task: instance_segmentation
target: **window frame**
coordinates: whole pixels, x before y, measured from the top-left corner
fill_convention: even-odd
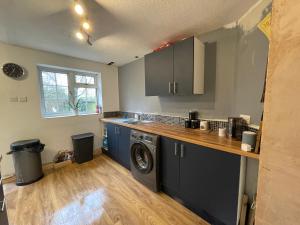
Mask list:
[[[101,88],[99,84],[99,73],[80,70],[72,69],[57,67],[51,66],[39,65],[37,66],[38,70],[39,83],[40,93],[40,103],[41,113],[43,118],[48,118],[67,117],[72,116],[93,115],[98,113],[96,112],[89,112],[81,113],[71,108],[71,112],[69,113],[47,113],[46,110],[44,93],[42,73],[44,72],[57,73],[67,74],[68,82],[68,92],[71,92],[75,97],[76,89],[79,88],[95,88],[96,94],[96,104],[99,107],[100,98],[99,91],[101,91]],[[85,76],[89,76],[94,78],[94,84],[90,84],[76,83],[76,79],[75,77],[76,75]],[[68,94],[68,96],[69,102],[71,97],[69,93]],[[56,86],[57,88],[57,83]]]

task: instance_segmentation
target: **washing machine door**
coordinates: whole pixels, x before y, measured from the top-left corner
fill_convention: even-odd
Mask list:
[[[147,146],[143,143],[141,142],[137,142],[133,144],[131,148],[131,159],[132,163],[136,170],[140,172],[141,173],[146,174],[150,173],[153,167],[153,158],[151,152]]]

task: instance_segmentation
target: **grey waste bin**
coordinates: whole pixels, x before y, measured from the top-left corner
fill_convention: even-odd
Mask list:
[[[40,154],[43,150],[45,145],[40,143],[40,139],[35,139],[31,140],[25,140],[19,141],[12,143],[10,147],[11,151],[6,154],[12,154],[13,158],[14,165],[16,178],[16,185],[24,185],[32,183],[42,178],[43,176],[42,166],[41,159],[41,154]]]

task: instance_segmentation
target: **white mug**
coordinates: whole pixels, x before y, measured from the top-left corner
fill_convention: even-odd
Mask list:
[[[201,121],[200,124],[200,130],[208,130],[208,121]]]
[[[226,135],[226,128],[219,128],[218,136],[219,135],[221,137],[225,137]]]

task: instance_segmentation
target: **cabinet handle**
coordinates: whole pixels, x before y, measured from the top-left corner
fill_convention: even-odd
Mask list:
[[[180,151],[181,149],[180,153],[180,157],[183,158],[184,156],[184,146],[185,145],[181,144],[181,148]]]
[[[173,89],[173,93],[176,94],[177,92],[177,84],[174,80]]]
[[[0,211],[0,212],[4,212],[5,204],[5,199],[4,197],[2,201],[0,201],[2,204]]]
[[[178,154],[178,143],[174,143],[174,155],[177,156]]]
[[[115,134],[119,134],[119,127],[115,127]]]
[[[169,94],[173,93],[172,92],[172,90],[171,85],[172,85],[170,81],[169,83]]]

